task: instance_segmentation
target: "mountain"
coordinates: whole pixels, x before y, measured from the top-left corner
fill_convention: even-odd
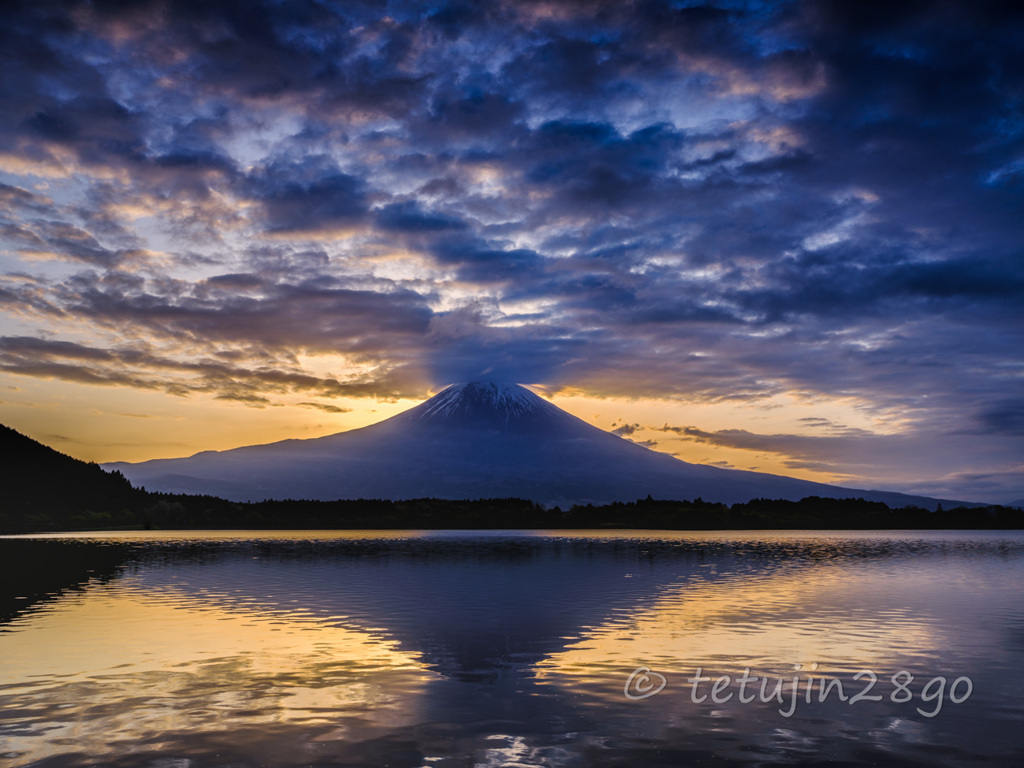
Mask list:
[[[420,405],[371,426],[313,439],[295,439],[217,452],[209,450],[190,457],[103,465],[121,471],[131,482],[152,491],[207,494],[238,501],[273,499],[404,499],[430,497],[453,499],[520,497],[544,504],[603,503],[643,498],[702,499],[731,504],[757,498],[798,499],[810,496],[842,498],[858,497],[895,506],[957,506],[960,502],[887,492],[850,489],[774,475],[691,464],[644,447],[594,427],[519,386],[485,382],[453,385]]]

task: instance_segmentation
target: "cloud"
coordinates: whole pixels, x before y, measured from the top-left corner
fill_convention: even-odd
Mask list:
[[[687,440],[705,444],[756,452],[784,455],[788,465],[794,468],[828,468],[834,471],[840,467],[850,467],[865,463],[873,465],[878,463],[878,455],[884,451],[905,451],[908,440],[905,435],[877,435],[865,430],[846,428],[840,435],[818,436],[783,434],[759,434],[741,429],[727,429],[710,432],[692,426],[680,427],[666,425],[655,430],[674,433]]]
[[[394,354],[414,346],[427,330],[432,314],[419,293],[396,288],[377,290],[347,288],[343,281],[324,277],[295,282],[274,281],[251,273],[216,275],[197,284],[189,281],[129,279],[113,274],[80,273],[57,286],[52,298],[55,310],[67,311],[103,326],[145,328],[149,333],[168,339],[189,340],[198,348],[219,344],[250,343],[269,349],[326,353],[331,352],[370,353],[387,350]]]
[[[460,237],[449,237],[436,240],[429,252],[441,266],[455,266],[460,280],[470,283],[479,284],[514,282],[518,279],[523,279],[543,269],[543,258],[533,250],[524,248],[504,249],[491,247],[484,241]]]
[[[215,359],[178,359],[144,348],[99,348],[71,342],[44,340],[31,337],[0,337],[0,370],[31,377],[53,379],[92,385],[124,387],[147,390],[159,390],[177,396],[205,393],[220,399],[261,406],[272,403],[268,395],[302,393],[326,397],[362,397],[389,393],[385,378],[391,378],[390,397],[409,395],[399,370],[390,375],[379,373],[372,379],[354,376],[344,380],[329,376],[314,376],[287,364],[287,360],[277,360],[275,365],[256,365],[248,367]]]
[[[995,399],[982,407],[975,416],[982,433],[1015,436],[1024,436],[1024,398]]]
[[[1017,412],[1024,270],[1020,252],[1021,52],[1024,16],[1005,4],[832,3],[736,4],[500,2],[380,5],[161,0],[133,4],[9,2],[0,34],[0,302],[4,337],[72,342],[113,355],[94,362],[50,346],[37,360],[8,347],[5,361],[23,374],[170,391],[206,391],[253,404],[330,384],[299,362],[305,354],[343,359],[336,381],[371,397],[414,393],[432,384],[488,376],[615,396],[757,403],[782,392],[847,400],[913,435],[991,436],[993,461],[1024,450]],[[761,436],[736,432],[688,437],[779,449],[800,466],[848,467],[861,456],[834,443]],[[897,443],[808,424],[807,429],[847,447]],[[294,390],[277,376],[309,376]],[[129,349],[149,349],[152,359],[130,358]]]
[[[309,402],[298,403],[299,406],[318,409],[329,413],[338,414],[351,412],[352,409],[340,407],[332,404]]]
[[[375,211],[376,226],[383,230],[397,232],[434,232],[448,230],[458,230],[467,228],[465,223],[457,218],[424,211],[415,200],[385,205]]]
[[[665,425],[646,429],[676,435],[685,441],[748,452],[758,456],[772,455],[790,469],[827,473],[845,486],[894,490],[909,489],[913,492],[971,500],[978,499],[1004,502],[1012,498],[1024,481],[1021,466],[1004,451],[1010,443],[994,444],[992,433],[967,435],[947,434],[938,436],[928,428],[912,429],[893,434],[877,433],[862,429],[838,426],[825,419],[813,418],[809,423],[812,428],[826,428],[827,434],[761,434],[742,429],[704,430],[694,426]]]
[[[623,437],[628,437],[635,433],[640,427],[639,423],[634,423],[632,424],[623,424],[611,430],[611,433]]]
[[[253,174],[248,181],[247,192],[262,206],[263,224],[268,231],[276,233],[314,232],[349,227],[362,220],[368,211],[365,196],[365,186],[361,179],[341,172],[333,161],[326,157],[312,156],[296,163],[274,162]]]

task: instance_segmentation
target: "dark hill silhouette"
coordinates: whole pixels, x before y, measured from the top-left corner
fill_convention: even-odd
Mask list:
[[[0,530],[19,528],[46,527],[33,525],[33,521],[44,522],[57,517],[69,520],[75,516],[82,526],[102,527],[114,525],[123,511],[137,507],[146,495],[134,489],[122,473],[105,471],[97,464],[78,460],[40,443],[4,425],[0,425],[0,453],[4,458],[4,482],[1,490],[3,503],[0,507]]]

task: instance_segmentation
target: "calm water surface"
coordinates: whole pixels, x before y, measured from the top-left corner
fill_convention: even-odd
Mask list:
[[[1017,532],[742,533],[612,532],[303,532],[108,533],[1,538],[0,555],[8,565],[0,593],[0,764],[7,766],[142,766],[160,768],[215,766],[646,766],[739,765],[1024,766],[1024,535]]]

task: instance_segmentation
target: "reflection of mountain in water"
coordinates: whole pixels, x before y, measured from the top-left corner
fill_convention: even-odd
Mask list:
[[[648,610],[669,587],[698,580],[708,585],[755,573],[761,579],[778,570],[811,567],[822,560],[882,558],[891,562],[906,557],[918,562],[927,555],[943,556],[969,547],[955,539],[931,544],[865,539],[844,542],[811,539],[797,547],[756,539],[737,542],[607,538],[566,538],[448,533],[437,537],[254,541],[104,545],[65,541],[0,541],[13,554],[5,562],[23,564],[5,580],[10,616],[14,610],[95,578],[111,578],[123,564],[134,561],[142,589],[174,590],[188,599],[230,610],[290,614],[368,631],[396,641],[404,651],[419,654],[430,668],[450,678],[467,681],[519,677],[539,660],[565,650],[587,629]],[[14,591],[32,600],[13,604]]]
[[[96,577],[110,578],[124,562],[139,562],[136,578],[153,590],[171,588],[189,598],[230,610],[291,613],[377,633],[398,642],[403,650],[420,655],[431,669],[458,680],[493,680],[526,671],[534,662],[564,650],[586,629],[633,615],[650,607],[668,587],[694,580],[713,583],[755,571],[761,578],[784,564],[788,568],[809,566],[819,558],[922,557],[920,548],[862,540],[837,551],[835,543],[808,541],[797,551],[765,541],[732,542],[655,540],[471,535],[460,538],[454,533],[436,537],[232,542],[119,546],[69,542],[0,541],[21,554],[5,561],[24,565],[5,582],[19,595],[38,600]]]
[[[223,606],[289,612],[301,607],[303,614],[368,630],[397,641],[403,651],[418,653],[430,668],[457,680],[494,680],[521,672],[537,661],[568,646],[582,629],[650,605],[666,585],[693,577],[703,556],[680,548],[670,556],[655,557],[642,543],[491,540],[389,542],[386,548],[323,545],[315,549],[263,546],[256,560],[251,551],[224,554],[186,573],[175,570],[174,588]]]
[[[370,630],[397,641],[403,650],[421,655],[431,669],[460,680],[495,679],[527,670],[535,661],[562,651],[585,629],[637,614],[651,606],[670,587],[694,580],[713,584],[755,572],[760,579],[778,570],[811,567],[820,560],[919,558],[960,548],[956,540],[922,550],[919,544],[853,539],[841,547],[831,541],[809,540],[796,548],[767,540],[738,542],[625,539],[562,539],[555,537],[450,534],[406,539],[296,541],[179,548],[173,556],[165,549],[158,555],[178,564],[192,558],[200,568],[174,570],[174,588],[223,606],[288,613],[300,609],[304,615]]]

